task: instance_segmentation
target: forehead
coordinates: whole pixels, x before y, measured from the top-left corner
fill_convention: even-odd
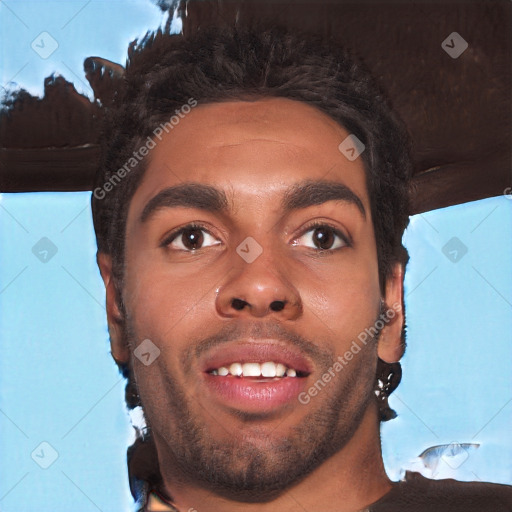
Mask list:
[[[128,220],[132,211],[140,211],[146,202],[163,189],[186,182],[200,182],[223,188],[234,193],[229,198],[242,202],[248,199],[261,202],[274,194],[281,194],[293,183],[307,179],[342,182],[362,199],[364,206],[368,207],[364,166],[361,158],[351,161],[340,152],[339,145],[351,134],[327,115],[313,107],[301,102],[279,98],[252,101],[237,101],[200,105],[181,115],[178,123],[163,136],[148,156],[149,161],[145,175],[133,198]]]

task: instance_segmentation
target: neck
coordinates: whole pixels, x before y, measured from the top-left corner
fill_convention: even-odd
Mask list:
[[[283,512],[296,512],[297,508],[314,512],[356,512],[363,509],[380,498],[392,488],[392,483],[386,475],[382,460],[377,409],[372,405],[367,410],[359,426],[350,440],[341,450],[327,460],[297,484],[283,491],[278,497],[267,502],[249,503],[230,500],[198,485],[178,472],[170,454],[161,439],[155,437],[162,476],[166,493],[173,498],[173,502],[179,511],[198,510],[202,512],[212,512],[220,510],[224,512],[272,512],[276,510]]]

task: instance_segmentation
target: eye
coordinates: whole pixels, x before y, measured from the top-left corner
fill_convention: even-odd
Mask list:
[[[346,236],[338,229],[325,223],[315,223],[310,225],[301,237],[295,239],[293,245],[300,245],[299,241],[304,239],[307,243],[312,244],[308,246],[323,251],[329,251],[339,249],[346,246],[352,246],[347,236]]]
[[[195,224],[189,224],[170,234],[161,244],[162,247],[170,247],[175,250],[188,251],[194,251],[202,248],[219,244],[220,242],[209,233],[203,226]]]

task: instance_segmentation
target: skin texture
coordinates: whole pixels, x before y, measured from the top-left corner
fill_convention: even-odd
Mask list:
[[[337,147],[350,134],[326,115],[303,103],[285,99],[268,99],[251,102],[236,101],[195,107],[151,152],[148,169],[131,202],[127,218],[125,278],[122,291],[124,310],[119,308],[108,254],[97,255],[106,290],[112,354],[119,361],[131,361],[147,419],[153,431],[166,490],[181,510],[222,511],[291,511],[303,507],[309,511],[356,511],[382,497],[392,486],[384,471],[381,457],[377,408],[373,395],[377,355],[391,363],[403,355],[400,337],[403,321],[401,311],[382,329],[379,339],[370,341],[307,405],[296,401],[257,414],[251,407],[235,409],[211,394],[202,377],[201,364],[210,347],[229,346],[245,341],[271,338],[300,350],[312,367],[305,389],[319,379],[365,328],[373,325],[379,314],[381,298],[389,305],[402,302],[403,271],[398,263],[387,280],[384,297],[380,291],[376,245],[362,158],[350,162]],[[158,208],[142,222],[140,216],[151,199],[168,187],[193,182],[213,186],[226,192],[227,210],[221,213],[186,207]],[[345,185],[360,199],[366,215],[353,202],[332,200],[286,213],[280,205],[284,195],[293,185],[306,180],[323,180]],[[315,243],[313,221],[326,222],[345,234],[348,244],[328,230],[323,234],[333,236],[333,251],[321,251]],[[203,247],[194,251],[185,249],[190,237],[180,235],[162,247],[170,234],[194,221],[202,224]],[[149,339],[160,349],[160,356],[147,367],[131,354],[144,339]],[[235,250],[249,236],[264,250],[256,260],[248,264]],[[284,308],[278,312],[268,307],[274,300],[284,301]],[[234,308],[233,298],[247,302],[243,309]]]

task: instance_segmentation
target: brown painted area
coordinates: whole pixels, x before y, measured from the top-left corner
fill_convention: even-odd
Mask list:
[[[512,5],[509,1],[475,2],[417,2],[275,1],[192,1],[188,2],[184,31],[189,32],[211,24],[228,23],[250,24],[255,20],[272,20],[279,24],[333,36],[360,56],[375,74],[407,125],[413,139],[414,179],[412,194],[415,213],[501,194],[512,182],[511,92],[512,32]],[[8,120],[3,119],[0,131],[1,150],[0,187],[5,191],[42,190],[90,190],[97,154],[98,130],[102,103],[108,102],[122,73],[120,66],[96,57],[86,62],[86,76],[95,91],[97,101],[93,104],[75,91],[71,84],[59,80],[49,83],[43,100],[25,99]],[[458,32],[470,45],[457,59],[451,58],[440,45],[452,32]]]

